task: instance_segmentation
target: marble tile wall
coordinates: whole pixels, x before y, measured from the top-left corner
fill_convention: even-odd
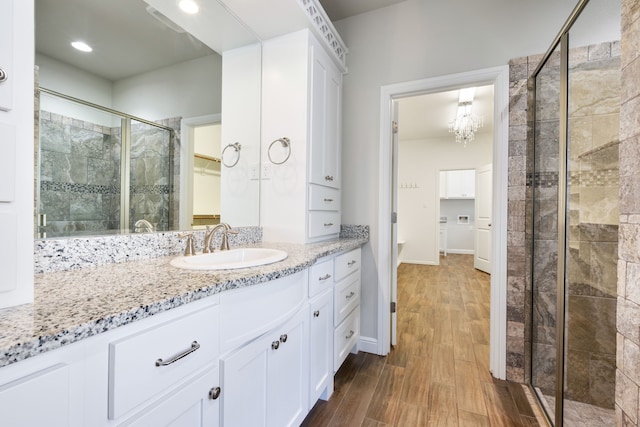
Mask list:
[[[614,101],[620,90],[619,66],[620,43],[606,43],[570,51],[573,80],[570,126],[571,134],[569,205],[569,262],[567,395],[571,399],[604,407],[612,408],[615,383],[615,347],[612,339],[615,328],[615,295],[617,247],[618,139],[619,106]],[[534,148],[527,140],[532,131],[531,112],[527,111],[527,98],[531,95],[526,81],[538,65],[540,55],[511,60],[510,65],[510,119],[508,237],[507,378],[514,381],[525,382],[531,381],[552,395],[555,388],[555,333],[557,241],[557,146],[558,124],[557,103],[547,103],[537,110],[536,138],[547,141],[546,146]],[[558,100],[558,95],[554,91],[554,79],[559,78],[557,55],[544,70],[538,96]],[[597,93],[600,105],[589,104],[580,99],[586,92],[579,88],[595,86],[589,79],[596,79],[608,93]],[[531,347],[537,357],[532,371],[529,364]],[[536,235],[532,234],[532,209],[536,212]],[[531,268],[537,273],[535,287],[531,283]],[[532,167],[535,154],[537,164],[535,174]],[[537,246],[534,254],[531,249],[532,240]]]
[[[620,142],[619,241],[619,253],[617,287],[617,327],[616,380],[615,399],[616,421],[618,426],[638,426],[640,422],[639,404],[640,384],[640,171],[638,167],[640,161],[640,3],[636,0],[622,0],[622,53],[621,57],[622,77],[620,120]]]
[[[118,230],[120,225],[120,167],[121,135],[120,128],[109,128],[48,112],[39,112],[41,141],[40,198],[46,209],[47,225],[44,229],[49,237],[102,233]],[[138,219],[146,219],[156,226],[159,231],[176,229],[178,225],[179,176],[179,138],[172,139],[168,131],[140,123],[133,123],[131,127],[132,143],[131,153],[130,216],[130,229]],[[174,135],[178,136],[180,131],[180,118],[164,119],[158,123],[174,128]]]
[[[46,111],[40,111],[40,193],[41,207],[40,212],[47,215],[46,236],[54,236],[116,229],[119,225],[120,169],[120,141],[112,137],[112,129]]]

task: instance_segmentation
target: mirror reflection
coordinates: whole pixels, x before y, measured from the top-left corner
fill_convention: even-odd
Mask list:
[[[37,237],[52,237],[174,230],[220,221],[220,208],[226,204],[220,197],[220,182],[226,167],[220,167],[220,146],[230,142],[220,140],[222,76],[222,58],[219,52],[256,42],[255,37],[217,2],[209,2],[198,15],[178,17],[167,7],[175,7],[175,3],[161,0],[115,0],[108,2],[97,0],[35,0],[37,81],[41,90],[36,100],[38,151],[36,205]],[[223,219],[235,226],[259,225],[256,215],[239,223],[232,218]],[[85,42],[84,51],[75,49],[71,42]],[[256,198],[241,203],[259,206]],[[259,164],[259,157],[244,161]],[[216,19],[217,25],[202,25]]]

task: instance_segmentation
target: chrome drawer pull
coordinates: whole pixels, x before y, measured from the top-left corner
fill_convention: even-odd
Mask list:
[[[0,84],[8,79],[8,76],[5,70],[1,68],[0,69]]]
[[[345,336],[345,339],[349,339],[352,338],[355,332],[352,330],[351,329],[349,335]]]
[[[286,343],[286,342],[288,338],[287,334],[284,334],[280,336],[280,340],[282,343]]]
[[[347,295],[346,298],[347,299],[353,298],[352,297],[356,294],[352,291],[351,290],[350,294]]]
[[[164,362],[161,358],[156,361],[155,364],[157,367],[170,365],[179,360],[194,352],[200,348],[200,344],[196,341],[192,342],[192,343],[190,348],[174,356],[170,359]]]
[[[351,267],[356,264],[356,260],[353,260],[347,263],[348,268],[349,267]]]
[[[315,317],[319,317],[320,313],[319,309],[318,311],[317,309],[315,312],[314,310],[313,316]]]
[[[213,387],[209,392],[209,397],[211,400],[215,400],[220,396],[221,392],[221,388],[219,387]]]
[[[333,223],[324,223],[324,226],[327,227],[333,226]]]
[[[323,200],[326,202],[332,202],[335,200],[326,198]]]
[[[318,280],[323,281],[328,279],[331,278],[331,275],[327,273],[325,276],[322,276],[318,278]]]
[[[278,349],[280,345],[280,341],[273,341],[271,346],[273,350],[277,350]]]
[[[327,175],[326,177],[325,175],[325,180],[328,181],[333,181],[334,179],[334,177],[329,175]]]

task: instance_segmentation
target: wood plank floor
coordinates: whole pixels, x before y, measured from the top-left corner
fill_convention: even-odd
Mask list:
[[[318,401],[302,425],[307,426],[361,426],[372,427],[397,426],[401,427],[416,426],[462,427],[483,426],[544,426],[543,416],[527,389],[520,385],[494,379],[489,372],[489,318],[490,276],[473,269],[473,255],[450,255],[441,258],[441,266],[402,264],[398,270],[398,343],[386,357],[363,353],[349,356],[335,377],[335,391],[329,401]]]

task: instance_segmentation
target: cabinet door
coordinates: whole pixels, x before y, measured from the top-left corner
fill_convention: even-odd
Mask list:
[[[309,315],[310,321],[310,352],[309,356],[310,364],[309,368],[310,376],[310,387],[309,410],[321,396],[325,401],[329,398],[333,390],[333,341],[334,337],[333,322],[333,292],[329,289],[311,302]]]
[[[147,410],[142,414],[120,425],[131,427],[144,427],[148,426],[161,427],[214,427],[219,426],[219,409],[220,393],[217,389],[219,382],[219,369],[215,366],[195,377],[184,386],[171,392],[169,396]]]
[[[453,171],[447,171],[446,186],[447,198],[475,198],[475,170],[455,170]]]
[[[252,426],[257,427],[266,426],[267,414],[267,368],[272,336],[267,335],[246,345],[228,357],[221,360],[222,378],[222,387],[224,391],[222,398],[222,408],[221,413],[223,426]]]
[[[308,395],[308,338],[307,323],[308,309],[303,309],[284,324],[243,347],[221,361],[223,377],[222,382],[223,393],[222,400],[222,424],[226,426],[270,426],[279,427],[300,425],[307,413]]]
[[[71,407],[70,394],[69,365],[59,364],[13,382],[0,386],[0,417],[2,425],[19,427],[40,426],[70,426],[70,411]]]
[[[307,320],[308,310],[304,309],[280,328],[276,328],[273,335],[272,350],[269,354],[267,382],[268,380],[267,413],[268,418],[267,426],[273,427],[296,426],[300,425],[308,412],[308,325]],[[279,345],[275,345],[279,341]]]
[[[340,127],[342,77],[321,47],[313,45],[311,51],[311,114],[310,131],[311,135],[309,165],[310,169],[309,178],[310,183],[323,185],[334,188],[340,188],[340,167],[339,163],[340,139],[341,132]]]

